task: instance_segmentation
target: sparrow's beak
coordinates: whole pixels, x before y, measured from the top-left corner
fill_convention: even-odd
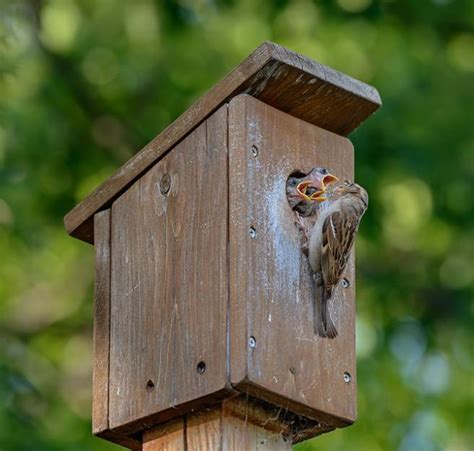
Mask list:
[[[327,198],[325,194],[327,186],[338,181],[339,179],[335,176],[331,174],[326,174],[323,178],[321,182],[323,189],[323,190],[319,196],[314,200],[316,200],[320,202],[327,200]]]
[[[327,174],[323,177],[322,181],[322,185],[325,192],[326,186],[327,186],[332,183],[339,181],[339,179],[335,176],[331,174]]]
[[[297,186],[297,191],[300,196],[304,199],[308,201],[321,201],[326,199],[320,199],[320,196],[323,195],[324,191],[317,189],[311,181],[302,181],[304,182],[300,182]],[[313,187],[317,190],[308,196],[307,191],[309,187]]]
[[[322,179],[318,180],[318,185],[313,181],[304,181],[297,185],[297,191],[305,200],[322,202],[328,199],[325,194],[327,186],[339,180],[337,177],[331,174],[326,174]],[[307,194],[307,189],[311,187],[316,191],[310,195]]]

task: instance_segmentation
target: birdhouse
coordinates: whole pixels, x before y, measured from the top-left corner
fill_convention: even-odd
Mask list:
[[[254,424],[262,434],[277,431],[285,446],[356,421],[355,304],[355,274],[353,257],[349,263],[342,283],[336,289],[329,310],[340,334],[331,340],[315,333],[315,288],[307,258],[300,249],[300,234],[285,194],[286,179],[296,171],[307,171],[316,166],[327,168],[341,180],[354,178],[354,148],[347,136],[380,106],[380,97],[374,88],[273,43],[264,43],[236,68],[64,217],[67,233],[95,246],[96,260],[94,326],[93,433],[131,448],[156,449],[145,444],[176,434],[187,434],[193,424],[206,424],[214,418],[220,425],[221,442],[232,443],[222,426],[228,418]]]

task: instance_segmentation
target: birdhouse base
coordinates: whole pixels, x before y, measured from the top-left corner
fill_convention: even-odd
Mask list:
[[[283,408],[277,408],[246,395],[238,395],[223,401],[215,405],[169,421],[144,431],[141,437],[115,440],[121,444],[137,450],[154,451],[166,449],[181,450],[191,449],[228,450],[244,449],[265,451],[276,450],[280,451],[291,450],[292,444],[334,429],[318,422],[295,416]]]

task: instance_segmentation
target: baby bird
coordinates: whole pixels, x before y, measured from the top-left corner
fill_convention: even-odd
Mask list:
[[[327,192],[327,201],[319,205],[317,218],[309,237],[309,262],[315,276],[316,285],[319,293],[321,293],[321,322],[324,334],[329,338],[334,338],[339,334],[329,314],[328,303],[332,296],[334,289],[340,280],[345,269],[357,234],[360,221],[368,206],[368,193],[360,185],[346,181],[342,184]]]
[[[295,172],[292,176],[288,178],[286,186],[286,194],[291,208],[299,215],[303,217],[308,217],[315,213],[319,202],[325,199],[321,197],[325,190],[325,185],[333,182],[338,179],[328,172],[327,169],[320,167],[315,167],[306,175],[299,171]]]
[[[288,201],[291,208],[295,211],[296,217],[296,224],[302,235],[302,249],[306,256],[308,254],[308,230],[314,223],[314,215],[320,202],[326,201],[325,192],[328,185],[338,180],[334,175],[330,174],[326,168],[320,167],[315,167],[307,174],[297,171],[288,178],[286,185],[286,192]],[[310,218],[308,222],[312,225],[310,227],[303,218]]]

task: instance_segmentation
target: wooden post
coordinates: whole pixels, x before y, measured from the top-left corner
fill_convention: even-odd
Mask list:
[[[148,431],[143,435],[143,451],[174,450],[241,450],[280,451],[291,450],[290,430],[287,423],[283,418],[284,414],[282,409],[271,411],[265,409],[247,398],[236,397],[224,401],[211,408],[203,410],[169,422]]]
[[[94,331],[93,434],[136,450],[181,449],[223,450],[290,449],[291,444],[352,423],[356,417],[354,264],[352,258],[345,275],[347,283],[336,290],[330,312],[340,334],[334,341],[315,335],[315,292],[308,264],[299,247],[299,236],[285,194],[286,179],[293,171],[325,166],[342,179],[353,179],[353,147],[346,136],[380,106],[376,89],[269,42],[265,43],[64,218],[69,234],[96,246],[96,278]]]

